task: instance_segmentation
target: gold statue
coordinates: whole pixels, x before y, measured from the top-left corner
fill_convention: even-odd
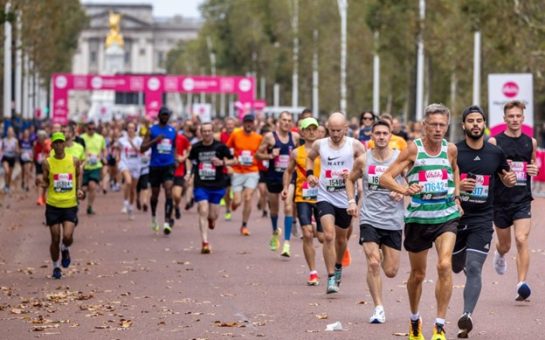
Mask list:
[[[112,44],[116,44],[121,47],[125,46],[124,45],[124,41],[120,31],[121,21],[121,14],[117,14],[113,12],[109,12],[109,26],[110,30],[106,38],[106,43],[105,41],[106,48],[110,47]]]

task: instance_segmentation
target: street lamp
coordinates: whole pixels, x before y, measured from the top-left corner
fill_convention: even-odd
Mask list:
[[[341,23],[341,36],[340,71],[340,111],[346,114],[346,109],[347,105],[346,96],[347,92],[346,85],[346,62],[347,56],[346,52],[347,26],[347,14],[348,0],[337,0],[340,15]]]

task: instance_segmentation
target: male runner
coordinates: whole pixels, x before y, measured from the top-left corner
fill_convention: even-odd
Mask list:
[[[46,224],[50,229],[51,238],[50,253],[53,264],[53,272],[52,277],[59,280],[62,276],[60,265],[65,268],[69,267],[71,261],[69,248],[73,242],[73,235],[74,229],[78,222],[77,214],[78,206],[78,199],[84,199],[85,193],[81,190],[80,165],[78,159],[65,153],[65,136],[60,132],[54,132],[51,138],[52,147],[55,152],[55,156],[48,157],[42,164],[43,176],[43,185],[47,190],[47,197],[45,214],[46,220]],[[61,243],[61,226],[62,228],[62,243],[59,250],[59,243]],[[62,260],[59,264],[59,251],[62,256]]]
[[[235,131],[232,133],[227,143],[227,147],[232,149],[236,162],[233,166],[233,174],[231,183],[234,194],[232,205],[232,211],[236,210],[243,202],[242,223],[240,230],[241,235],[246,236],[250,235],[247,225],[251,212],[252,205],[251,201],[259,180],[259,175],[257,163],[255,156],[263,137],[255,132],[255,118],[253,114],[248,114],[243,117],[243,129]]]
[[[35,143],[33,148],[33,152],[35,171],[35,179],[38,193],[38,197],[36,203],[37,205],[41,206],[45,205],[46,198],[45,197],[45,189],[43,185],[43,172],[42,165],[46,158],[49,156],[51,148],[51,142],[47,134],[44,130],[39,130],[37,133],[37,139]]]
[[[279,197],[283,188],[282,177],[288,166],[291,152],[299,142],[299,134],[291,132],[293,120],[292,116],[289,112],[285,111],[279,115],[276,131],[267,132],[264,136],[256,156],[258,160],[269,160],[269,167],[265,174],[272,227],[272,237],[270,241],[270,249],[275,252],[279,247],[279,240],[280,232],[278,228]],[[292,204],[284,204],[284,240],[282,256],[290,257],[290,243],[291,231],[293,223],[293,211]]]
[[[149,173],[149,179],[152,191],[150,201],[152,221],[151,226],[153,231],[159,231],[159,225],[156,219],[156,212],[161,185],[163,185],[165,196],[165,216],[163,228],[164,235],[170,235],[174,222],[172,218],[173,205],[172,192],[175,164],[175,146],[176,132],[174,128],[168,124],[172,112],[166,107],[161,107],[158,114],[159,123],[154,125],[150,128],[141,145],[140,152],[145,153],[150,147],[152,151],[150,160]]]
[[[360,198],[362,202],[360,218],[360,241],[367,259],[367,284],[375,306],[373,314],[370,318],[370,323],[384,323],[386,319],[382,297],[382,283],[380,270],[381,266],[385,275],[390,278],[395,277],[399,268],[400,253],[401,247],[404,208],[403,203],[403,195],[383,188],[379,184],[379,179],[382,174],[395,160],[399,154],[399,150],[392,149],[389,144],[392,135],[390,125],[385,121],[378,121],[372,125],[371,136],[376,148],[368,150],[355,161],[353,168],[346,183],[347,196],[349,203],[347,212],[356,218],[358,214],[358,206],[355,200],[355,188],[357,180],[362,178],[364,196]],[[396,176],[396,182],[403,185],[405,182],[401,176]]]
[[[528,238],[531,226],[531,203],[533,199],[531,191],[531,181],[530,176],[536,176],[538,172],[536,164],[536,154],[537,144],[536,140],[522,133],[522,127],[524,120],[524,114],[525,104],[517,100],[508,102],[504,106],[504,120],[507,125],[507,130],[490,139],[490,143],[498,145],[504,152],[511,168],[516,173],[517,181],[515,186],[511,188],[506,187],[501,181],[496,180],[494,214],[494,223],[496,227],[497,240],[494,261],[494,266],[497,273],[503,275],[506,271],[507,265],[504,256],[511,248],[511,225],[513,227],[517,251],[517,264],[518,280],[516,301],[524,301],[530,296],[531,290],[526,281],[530,260],[528,245]]]
[[[226,192],[224,198],[225,208],[225,212],[224,217],[226,221],[230,221],[232,217],[231,208],[231,177],[232,169],[227,167],[225,171],[227,175],[227,181]],[[236,126],[236,119],[232,117],[227,117],[225,120],[225,127],[221,132],[219,136],[219,141],[224,144],[226,144],[230,137]]]
[[[192,146],[189,156],[189,160],[193,163],[192,172],[194,179],[194,199],[198,206],[199,218],[199,226],[202,243],[201,254],[209,254],[211,250],[208,240],[208,229],[214,229],[216,221],[218,217],[218,206],[225,193],[226,181],[226,174],[224,171],[225,166],[229,165],[234,163],[233,157],[227,147],[222,143],[215,140],[213,134],[213,128],[212,123],[208,122],[201,125],[201,130],[202,140]],[[188,178],[192,174],[187,174]]]
[[[310,187],[307,181],[306,173],[307,159],[308,152],[310,151],[314,142],[317,138],[317,129],[319,125],[315,118],[307,118],[300,121],[299,125],[302,137],[305,141],[305,144],[292,150],[288,166],[283,176],[283,189],[281,195],[283,200],[289,199],[289,194],[292,176],[295,170],[296,175],[295,192],[295,202],[298,216],[303,232],[303,252],[310,272],[307,285],[319,285],[319,278],[316,269],[313,239],[317,230],[319,240],[323,241],[323,233],[316,205],[316,201],[318,190],[316,187]],[[315,158],[313,169],[314,173],[320,174],[320,160]],[[314,230],[312,223],[312,216],[314,216],[316,221],[316,230]]]
[[[458,338],[466,338],[473,327],[472,320],[472,314],[479,298],[482,285],[481,271],[489,250],[493,232],[492,222],[493,218],[494,185],[497,177],[508,187],[516,185],[516,176],[510,169],[502,150],[484,140],[484,134],[486,123],[485,115],[479,106],[470,106],[463,111],[462,118],[462,127],[465,133],[465,139],[456,144],[458,151],[457,161],[460,172],[460,186],[462,205],[464,213],[459,223],[452,261],[453,272],[457,273],[465,269],[466,281],[463,294],[464,300],[464,306],[463,313],[458,322],[459,331]]]
[[[180,204],[186,188],[187,186],[186,182],[184,178],[186,175],[186,160],[189,154],[191,148],[191,144],[187,137],[181,132],[178,132],[176,136],[176,162],[177,166],[174,175],[174,179],[172,192],[174,201],[175,216],[176,220],[181,218]],[[190,127],[186,124],[187,128],[183,131],[188,131]],[[186,123],[191,121],[187,120]]]
[[[336,112],[331,115],[328,120],[329,137],[315,141],[308,153],[306,171],[308,183],[312,187],[318,185],[317,206],[324,234],[323,254],[328,276],[326,293],[338,293],[342,275],[342,261],[347,245],[347,237],[352,218],[347,212],[348,202],[345,186],[345,182],[355,159],[365,152],[365,146],[355,139],[346,136],[347,128],[347,120],[343,113]],[[319,156],[321,168],[319,178],[314,176],[313,161]]]
[[[90,121],[87,125],[87,131],[80,137],[85,141],[86,149],[86,161],[84,166],[83,179],[83,187],[87,187],[88,198],[87,215],[94,215],[93,205],[96,197],[96,191],[101,181],[103,164],[105,164],[106,154],[106,143],[104,137],[95,131],[96,127],[94,122]]]
[[[444,137],[448,129],[450,113],[446,106],[439,104],[432,104],[425,108],[424,126],[426,135],[421,139],[417,139],[401,152],[399,156],[380,178],[379,184],[385,188],[411,197],[405,216],[405,234],[404,247],[409,253],[411,269],[407,284],[411,313],[409,339],[419,340],[424,339],[422,332],[422,324],[419,312],[419,304],[426,272],[428,250],[435,244],[438,255],[437,265],[438,277],[436,287],[437,315],[432,340],[446,340],[444,327],[446,314],[452,291],[452,272],[451,257],[456,238],[457,225],[461,212],[459,192],[459,173],[457,163],[457,150],[455,145],[446,141]],[[407,177],[409,187],[400,184],[394,179],[408,168]]]

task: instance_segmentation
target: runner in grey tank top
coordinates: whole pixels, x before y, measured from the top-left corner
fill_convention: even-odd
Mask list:
[[[339,112],[331,114],[328,123],[329,137],[315,141],[308,155],[306,170],[308,183],[312,187],[318,186],[317,207],[324,233],[323,251],[328,277],[326,292],[329,294],[338,292],[342,274],[342,261],[345,253],[352,217],[346,212],[347,204],[345,181],[355,159],[365,152],[365,148],[359,141],[346,136],[347,122],[345,115]],[[313,174],[314,160],[320,156],[321,168],[319,179]]]
[[[382,261],[382,267],[386,276],[390,278],[396,276],[399,266],[399,260],[401,245],[404,209],[403,202],[403,195],[391,191],[380,186],[379,179],[382,174],[398,157],[400,151],[389,148],[389,143],[392,134],[389,123],[385,121],[379,121],[372,125],[371,137],[376,148],[368,151],[356,160],[346,184],[347,195],[350,203],[347,212],[356,218],[359,209],[354,199],[355,195],[355,183],[362,177],[363,189],[362,207],[360,213],[360,242],[366,255],[368,268],[367,273],[367,281],[369,290],[375,306],[374,311],[370,319],[370,323],[385,323],[385,314],[382,302],[382,287],[380,270]],[[396,182],[403,186],[405,182],[401,176],[396,176]],[[381,258],[381,249],[383,256],[383,262]]]

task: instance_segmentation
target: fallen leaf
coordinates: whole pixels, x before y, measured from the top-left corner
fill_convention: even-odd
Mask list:
[[[217,327],[241,327],[241,325],[237,322],[226,322],[216,321],[214,322]]]
[[[126,328],[124,329],[131,327],[133,323],[133,321],[132,320],[128,320],[122,319],[121,318],[120,323],[121,328]]]
[[[356,303],[359,304],[364,304],[362,305],[367,304],[367,302],[363,300],[360,301]]]
[[[322,320],[323,319],[328,319],[328,315],[326,313],[323,313],[315,315],[316,317],[317,318]]]
[[[9,311],[13,314],[22,314],[23,311],[21,309],[17,308],[13,308]]]
[[[408,333],[398,332],[394,333],[391,335],[397,336],[401,336],[405,337],[409,335]]]

